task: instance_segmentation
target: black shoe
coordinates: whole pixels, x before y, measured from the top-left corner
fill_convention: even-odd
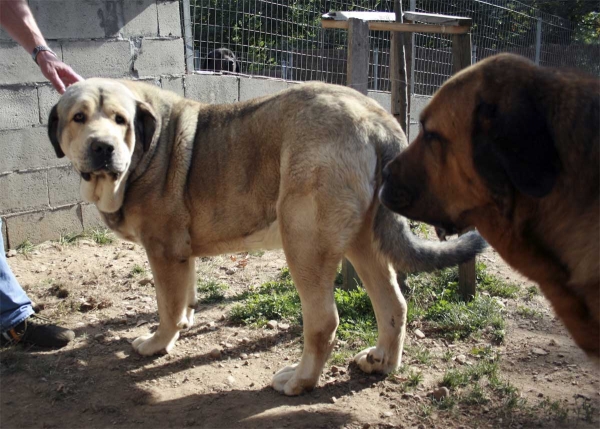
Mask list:
[[[47,348],[60,348],[65,346],[74,339],[75,335],[73,331],[59,326],[47,323],[46,320],[34,314],[27,319],[11,329],[2,333],[1,337],[2,345],[21,343]]]

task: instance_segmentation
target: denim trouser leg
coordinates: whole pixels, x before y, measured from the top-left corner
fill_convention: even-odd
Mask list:
[[[34,313],[30,300],[15,278],[6,260],[2,235],[0,233],[0,332],[7,331],[22,322]],[[1,217],[0,220],[0,229],[2,222]]]

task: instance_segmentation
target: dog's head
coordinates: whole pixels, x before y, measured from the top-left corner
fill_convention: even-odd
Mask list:
[[[542,78],[536,66],[522,57],[504,54],[483,61],[461,72],[444,84],[421,114],[421,130],[415,141],[384,169],[384,184],[380,192],[381,200],[387,207],[412,219],[424,221],[452,232],[474,225],[472,214],[481,208],[494,207],[503,216],[510,216],[516,192],[537,199],[550,193],[559,174],[560,164],[549,123],[548,106],[544,105],[539,86]]]
[[[127,178],[133,166],[150,146],[157,132],[156,117],[151,107],[139,99],[124,83],[103,79],[90,79],[71,86],[52,109],[48,120],[48,134],[57,156],[60,158],[66,155],[83,179],[81,183],[81,193],[84,200],[95,203],[100,211],[110,213],[117,211],[122,205]]]

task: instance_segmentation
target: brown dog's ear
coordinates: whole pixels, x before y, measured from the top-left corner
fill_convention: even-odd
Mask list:
[[[154,139],[157,128],[157,119],[151,107],[146,103],[139,101],[137,103],[135,119],[135,126],[136,142],[141,142],[144,152],[148,151]]]
[[[58,129],[59,121],[57,109],[57,105],[54,105],[50,113],[48,121],[48,135],[51,142],[58,158],[63,158],[65,155],[60,146],[60,143],[58,139]]]
[[[474,124],[472,137],[474,162],[475,168],[484,179],[492,191],[498,193],[506,192],[506,185],[511,184],[522,193],[539,199],[550,193],[554,186],[560,172],[560,160],[545,114],[532,97],[524,91],[516,97],[511,97],[508,110],[504,111],[498,106],[479,100],[474,112]]]

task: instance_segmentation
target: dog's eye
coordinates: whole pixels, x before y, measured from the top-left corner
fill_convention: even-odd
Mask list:
[[[73,121],[78,123],[82,123],[85,122],[85,115],[82,113],[76,113],[73,118]]]
[[[124,117],[122,116],[117,114],[115,117],[115,122],[120,125],[122,125],[126,123],[126,121]]]

